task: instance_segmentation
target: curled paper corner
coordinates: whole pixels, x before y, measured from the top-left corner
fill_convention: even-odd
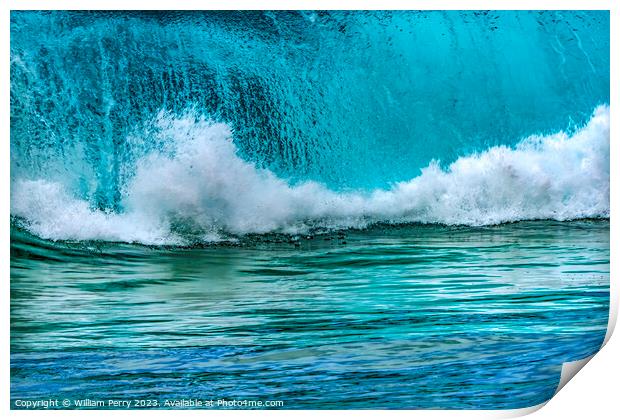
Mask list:
[[[579,360],[568,362],[563,363],[561,373],[560,380],[558,385],[555,391],[554,396],[584,367],[595,355],[595,354]]]
[[[605,346],[608,342],[612,335],[615,329],[618,317],[618,309],[619,301],[618,303],[619,298],[617,293],[613,293],[613,288],[610,291],[610,308],[608,321],[608,325],[605,337],[601,346],[601,348]],[[613,287],[613,283],[609,286]]]
[[[537,411],[546,405],[548,401],[546,401],[539,404],[533,406],[522,408],[516,409],[502,410],[499,414],[494,416],[494,418],[506,419],[522,417],[533,413]]]
[[[559,383],[554,393],[554,396],[595,356],[596,353],[592,355],[576,361],[566,362],[562,364],[562,368]],[[519,409],[505,410],[496,418],[511,418],[522,417],[534,413],[546,405],[551,399],[534,406]]]

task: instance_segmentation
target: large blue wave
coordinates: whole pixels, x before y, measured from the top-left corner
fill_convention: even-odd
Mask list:
[[[298,231],[302,225],[345,226],[383,220],[481,224],[533,218],[605,217],[609,210],[609,126],[609,12],[600,11],[199,12],[28,12],[11,13],[11,151],[12,213],[38,234],[56,239],[100,239],[166,242],[174,225],[193,232],[231,232]],[[147,217],[152,217],[147,234],[95,233],[87,228],[69,234],[59,218],[90,214],[92,226],[120,226],[116,217]],[[535,196],[508,194],[523,185]],[[63,205],[82,209],[71,215]],[[522,139],[541,133],[536,141]],[[411,184],[407,194],[397,192]]]

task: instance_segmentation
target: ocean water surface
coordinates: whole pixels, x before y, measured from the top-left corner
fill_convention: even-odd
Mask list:
[[[476,228],[429,226],[383,226],[364,231],[319,235],[290,242],[286,238],[250,239],[237,246],[219,246],[200,249],[164,249],[122,244],[80,244],[43,242],[21,231],[15,232],[12,250],[12,398],[125,399],[233,399],[282,400],[285,408],[521,408],[549,400],[557,387],[562,363],[587,357],[598,350],[606,333],[609,298],[609,224],[605,221],[549,222],[545,221]]]
[[[218,408],[366,409],[451,408],[496,409],[521,408],[543,403],[554,395],[563,363],[594,355],[606,334],[609,306],[609,13],[604,11],[333,11],[161,12],[13,11],[11,25],[11,407],[24,408],[24,401],[69,400],[68,408],[95,408],[88,401],[151,401],[131,408],[174,408],[165,401],[213,400],[279,402],[272,406],[214,406]]]

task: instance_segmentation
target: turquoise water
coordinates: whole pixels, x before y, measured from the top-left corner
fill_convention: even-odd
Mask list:
[[[136,160],[154,150],[166,149],[170,136],[154,136],[159,127],[152,119],[163,111],[173,120],[190,112],[230,124],[240,157],[291,181],[316,180],[335,190],[389,188],[393,183],[412,179],[434,158],[446,165],[460,157],[499,145],[512,146],[531,134],[549,134],[585,125],[596,106],[609,103],[609,13],[605,11],[545,11],[243,12],[16,12],[11,13],[11,171],[13,178],[40,178],[57,182],[101,208],[121,209],[124,186],[134,174]]]
[[[86,401],[138,399],[160,409],[177,400],[278,401],[282,404],[257,408],[520,408],[548,401],[558,384],[561,364],[596,353],[605,335],[609,306],[609,11],[351,11],[161,12],[15,11],[11,13],[11,391],[12,408],[25,408],[24,401],[70,400],[69,408],[85,407]]]
[[[191,249],[164,249],[118,244],[47,243],[18,230],[13,232],[11,263],[11,400],[28,398],[155,399],[163,405],[167,398],[281,400],[286,408],[521,408],[544,402],[552,396],[559,381],[561,363],[586,357],[599,349],[606,332],[609,304],[609,223],[605,221],[567,222],[528,222],[481,228],[426,226],[387,226],[292,241],[274,236],[269,242],[250,237],[244,245]]]

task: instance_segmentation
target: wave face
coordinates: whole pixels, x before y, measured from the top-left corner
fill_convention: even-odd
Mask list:
[[[609,106],[609,14],[605,12],[400,12],[12,12],[11,17],[11,212],[16,222],[43,238],[184,244],[225,239],[232,235],[273,232],[300,233],[315,229],[361,227],[376,222],[413,222],[481,225],[528,219],[568,219],[609,216]]]

